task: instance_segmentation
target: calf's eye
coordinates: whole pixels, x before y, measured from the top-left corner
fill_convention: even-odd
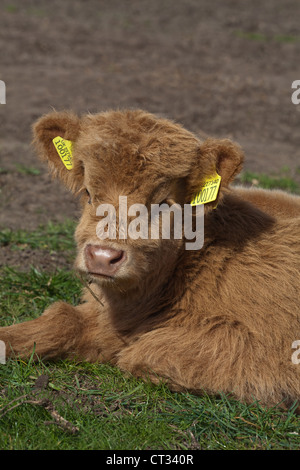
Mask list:
[[[88,203],[89,204],[91,204],[91,197],[89,192],[86,188],[86,192],[89,198]]]
[[[166,198],[160,202],[160,205],[165,204],[169,205],[167,206],[171,206],[175,203],[174,199],[171,198],[171,197],[167,197],[169,198]]]

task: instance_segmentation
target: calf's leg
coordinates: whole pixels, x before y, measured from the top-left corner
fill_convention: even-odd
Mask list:
[[[87,327],[87,323],[80,309],[63,302],[59,302],[50,306],[39,318],[10,326],[0,328],[0,340],[4,341],[6,348],[6,357],[14,355],[25,358],[30,356],[34,350],[37,356],[44,359],[65,358],[79,353],[81,341]]]

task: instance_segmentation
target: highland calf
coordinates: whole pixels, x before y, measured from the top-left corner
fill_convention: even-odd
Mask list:
[[[69,189],[80,196],[82,201],[82,216],[75,235],[78,248],[76,268],[89,283],[78,306],[72,306],[62,301],[51,305],[40,318],[0,329],[0,340],[5,342],[7,355],[30,355],[35,344],[35,354],[44,359],[75,357],[88,361],[109,362],[134,375],[158,382],[163,380],[174,390],[205,391],[212,394],[227,393],[245,402],[256,400],[267,406],[281,404],[289,405],[300,398],[300,364],[292,360],[294,342],[300,339],[300,198],[282,192],[229,187],[235,176],[242,169],[243,157],[241,149],[229,140],[209,139],[203,142],[179,125],[142,111],[114,111],[80,117],[68,112],[55,112],[41,118],[34,127],[34,142],[41,157],[48,161],[51,172],[60,178]],[[120,229],[113,238],[100,239],[95,231],[103,215],[95,214],[100,204],[111,204],[117,211],[121,196],[126,197],[128,205],[141,204],[149,209],[152,204],[189,205],[199,190],[216,174],[222,178],[216,198],[203,204],[204,222],[204,243],[200,250],[185,250],[185,236],[164,238],[122,237]],[[58,152],[60,137],[67,148],[60,157]],[[118,229],[122,226],[117,216],[115,223]]]

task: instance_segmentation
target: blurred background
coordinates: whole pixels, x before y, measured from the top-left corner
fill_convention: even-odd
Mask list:
[[[200,136],[228,137],[237,141],[244,149],[246,156],[245,171],[278,175],[283,171],[299,182],[300,155],[299,142],[300,120],[300,107],[291,103],[292,82],[300,78],[299,61],[300,51],[299,0],[255,0],[249,1],[227,0],[74,0],[54,1],[2,0],[0,4],[0,79],[6,83],[6,104],[0,106],[0,228],[34,228],[48,220],[59,221],[77,216],[77,201],[57,182],[51,180],[45,167],[37,159],[31,145],[31,126],[38,117],[52,110],[72,109],[80,114],[99,112],[113,108],[141,108],[176,120]]]

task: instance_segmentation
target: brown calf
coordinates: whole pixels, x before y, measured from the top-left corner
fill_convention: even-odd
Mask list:
[[[189,390],[196,393],[229,393],[243,401],[260,400],[263,405],[273,405],[283,401],[288,405],[300,398],[300,364],[291,358],[295,350],[294,341],[300,340],[300,198],[275,191],[230,188],[229,184],[241,169],[243,158],[240,148],[230,141],[209,139],[203,142],[177,124],[141,111],[114,111],[80,118],[70,112],[52,113],[41,118],[34,127],[35,144],[41,157],[49,162],[51,172],[58,177],[75,193],[81,193],[83,213],[76,231],[78,250],[75,268],[89,279],[91,289],[85,289],[81,304],[75,307],[62,302],[51,305],[40,318],[0,329],[0,339],[5,342],[7,354],[26,356],[35,348],[36,354],[44,359],[74,357],[89,361],[108,361],[137,376],[148,377],[155,382],[165,380],[172,390]],[[221,177],[221,186],[216,200],[205,204],[204,229],[204,244],[200,250],[186,250],[185,238],[133,239],[120,236],[120,220],[116,219],[116,238],[99,239],[96,230],[100,218],[96,213],[98,205],[107,203],[118,209],[120,195],[127,197],[128,207],[137,202],[149,208],[151,204],[189,204],[206,179],[217,172]],[[51,140],[58,136],[73,142],[73,168],[66,169]]]

